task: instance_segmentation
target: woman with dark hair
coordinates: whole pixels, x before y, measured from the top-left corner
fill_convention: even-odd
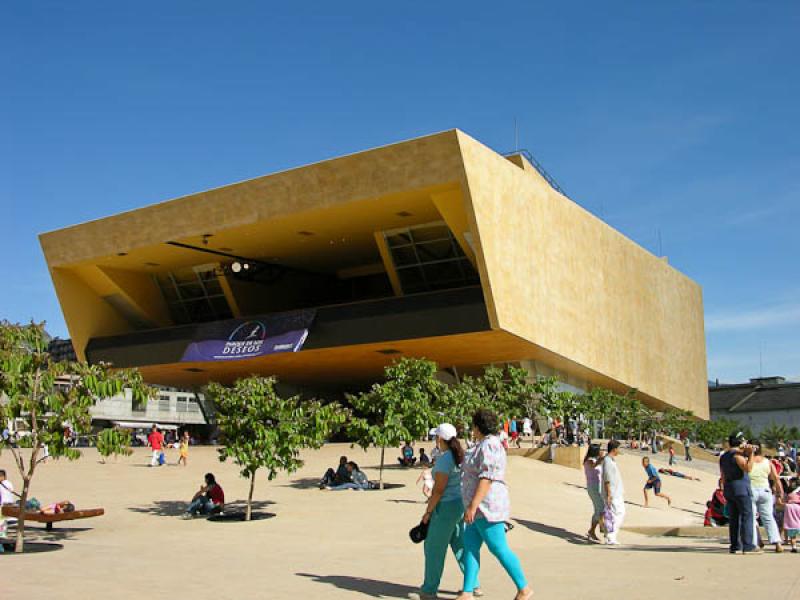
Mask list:
[[[222,488],[216,481],[215,476],[211,473],[206,473],[204,477],[205,482],[195,494],[192,500],[183,516],[184,519],[190,519],[199,513],[205,515],[221,512],[224,506],[224,492]]]
[[[757,441],[750,442],[754,448],[752,462],[752,468],[749,474],[752,494],[753,520],[752,526],[754,530],[753,540],[758,539],[758,516],[760,516],[763,525],[767,533],[769,544],[775,544],[775,552],[783,552],[782,541],[773,513],[774,507],[774,500],[773,493],[782,497],[783,491],[779,478],[771,462],[762,455],[761,443]]]
[[[498,419],[494,412],[481,408],[472,418],[472,432],[477,443],[465,457],[462,469],[462,497],[465,507],[464,520],[466,524],[464,536],[464,581],[463,590],[456,600],[468,600],[474,597],[480,566],[480,550],[484,542],[509,575],[517,588],[516,600],[527,600],[534,595],[523,573],[519,559],[509,548],[506,539],[505,521],[509,520],[510,508],[508,492],[505,482],[506,454],[497,435]]]
[[[583,466],[586,479],[586,487],[593,506],[593,513],[590,528],[587,533],[587,539],[596,542],[601,542],[596,532],[597,527],[601,523],[604,509],[604,501],[602,496],[601,479],[603,454],[600,445],[596,444],[591,444],[587,452],[583,462]]]
[[[463,519],[464,509],[461,494],[461,467],[464,457],[464,451],[457,437],[457,432],[454,426],[444,422],[435,429],[436,442],[439,453],[432,469],[434,485],[422,519],[422,523],[428,523],[428,531],[424,542],[425,570],[424,580],[419,593],[410,594],[411,599],[432,600],[436,598],[449,545],[462,571],[464,571],[464,550],[463,545],[464,523]]]

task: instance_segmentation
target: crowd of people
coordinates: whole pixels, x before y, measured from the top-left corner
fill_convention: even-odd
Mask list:
[[[776,552],[783,552],[783,545],[788,542],[792,552],[797,552],[796,539],[800,533],[800,498],[797,474],[796,446],[793,446],[795,459],[787,455],[785,445],[779,444],[777,457],[764,456],[762,444],[758,441],[749,442],[740,433],[730,436],[728,450],[721,454],[719,488],[709,501],[706,522],[712,525],[729,525],[730,553],[759,554],[767,544],[774,546]],[[760,536],[759,521],[766,533],[766,541]]]

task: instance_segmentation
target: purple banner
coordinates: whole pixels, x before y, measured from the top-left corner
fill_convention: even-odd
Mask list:
[[[199,326],[194,339],[186,349],[181,362],[193,362],[239,360],[284,352],[296,352],[301,349],[307,337],[309,327],[315,315],[314,311],[296,311],[298,312],[267,315],[246,320],[233,320],[210,323]]]

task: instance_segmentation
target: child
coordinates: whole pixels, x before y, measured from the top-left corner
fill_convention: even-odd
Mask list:
[[[673,465],[675,461],[675,452],[674,448],[671,444],[669,447],[669,466]]]
[[[797,553],[796,539],[800,533],[800,495],[793,493],[788,495],[784,509],[784,521],[783,523],[786,535],[790,543],[792,553]]]
[[[420,475],[416,483],[422,485],[422,492],[425,497],[428,498],[430,497],[433,489],[434,483],[432,472],[431,468],[425,468]]]
[[[644,495],[644,506],[649,507],[648,489],[653,489],[656,496],[663,498],[668,502],[668,506],[671,505],[671,498],[667,495],[661,493],[661,481],[658,472],[654,466],[650,464],[648,456],[642,459],[642,464],[648,477],[643,491]]]
[[[182,463],[185,468],[188,462],[189,439],[189,435],[188,431],[184,431],[183,435],[180,441],[179,450],[180,454],[178,462],[178,466]]]

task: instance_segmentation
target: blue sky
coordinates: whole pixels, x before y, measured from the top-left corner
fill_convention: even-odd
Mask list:
[[[800,78],[800,4],[791,2],[525,2],[285,3],[192,1],[118,3],[73,1],[3,3],[0,12],[0,276],[0,318],[46,320],[52,333],[67,334],[36,237],[38,233],[254,176],[457,126],[500,152],[514,148],[514,118],[519,123],[520,145],[531,149],[572,198],[651,251],[666,254],[672,264],[704,286],[710,378],[739,381],[762,373],[800,377]]]

